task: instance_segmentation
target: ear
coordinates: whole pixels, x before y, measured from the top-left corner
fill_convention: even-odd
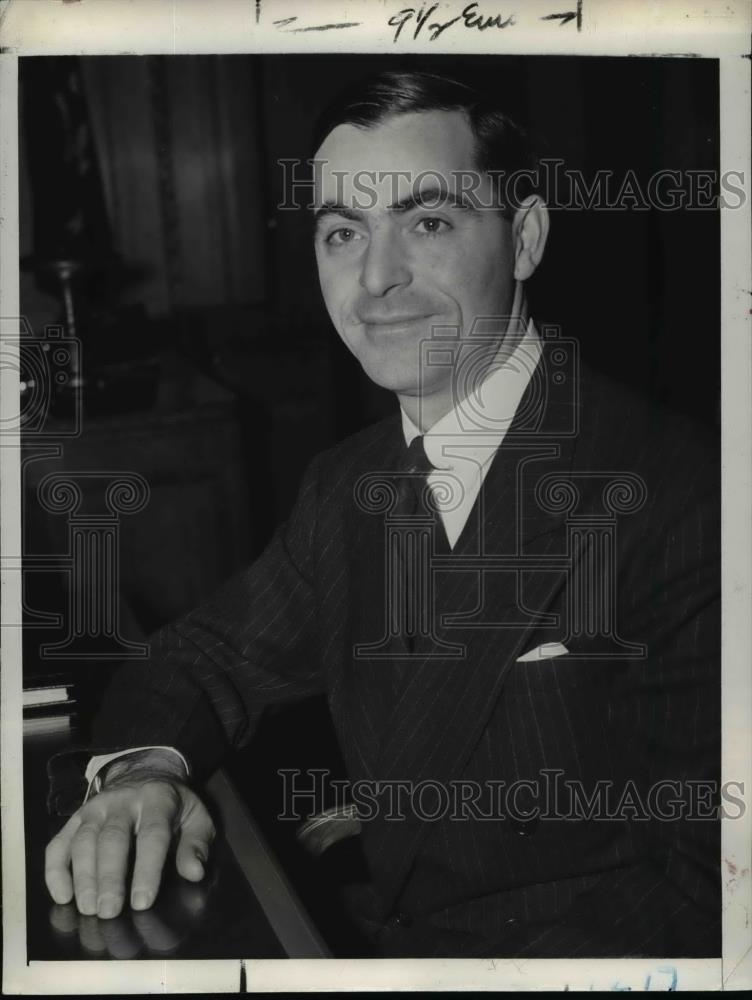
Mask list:
[[[546,204],[536,195],[530,195],[522,204],[515,214],[513,221],[513,235],[515,246],[515,255],[514,278],[520,281],[526,280],[534,273],[542,258],[549,230],[549,214]]]

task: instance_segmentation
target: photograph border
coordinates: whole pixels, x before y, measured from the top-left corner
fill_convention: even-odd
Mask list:
[[[0,4],[0,332],[2,355],[11,361],[18,346],[20,307],[18,260],[18,57],[23,55],[80,54],[365,52],[538,55],[639,55],[718,58],[720,75],[720,170],[743,170],[748,203],[721,211],[722,471],[723,623],[722,643],[723,739],[722,778],[744,784],[745,815],[722,821],[723,959],[599,959],[284,960],[27,962],[23,809],[21,679],[21,629],[3,624],[1,712],[2,764],[3,990],[10,993],[238,992],[245,977],[247,991],[455,990],[634,989],[668,988],[674,968],[679,989],[742,989],[752,987],[752,818],[749,792],[752,784],[752,628],[750,579],[752,544],[752,390],[751,292],[752,228],[749,199],[750,157],[750,10],[746,0],[688,0],[661,4],[596,0],[492,2],[475,5],[480,11],[516,13],[517,21],[504,31],[447,31],[435,42],[425,35],[395,38],[390,19],[409,6],[399,0],[305,3],[286,0],[80,0],[3,0]],[[17,367],[0,365],[0,490],[1,622],[21,621],[21,574],[20,457]],[[449,19],[468,5],[447,0],[439,5]],[[576,13],[569,23],[549,17],[570,7]]]

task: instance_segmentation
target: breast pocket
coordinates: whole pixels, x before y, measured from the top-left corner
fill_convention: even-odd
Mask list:
[[[598,660],[588,661],[569,656],[556,656],[530,661],[516,661],[511,667],[494,718],[494,725],[504,753],[516,760],[521,773],[535,781],[544,768],[561,769],[574,780],[606,776],[610,773],[612,761],[619,748],[614,745],[616,711],[615,684],[618,668],[607,661]]]

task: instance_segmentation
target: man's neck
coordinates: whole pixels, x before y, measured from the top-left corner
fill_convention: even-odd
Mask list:
[[[486,377],[490,369],[497,367],[510,356],[524,335],[528,325],[529,313],[521,282],[517,284],[512,313],[497,341],[490,341],[481,364],[478,343],[471,341],[468,347],[471,357],[473,380],[456,377],[469,354],[460,349],[454,364],[454,372],[449,384],[445,384],[435,391],[417,395],[398,395],[400,406],[416,427],[424,434],[469,395]]]
[[[414,395],[398,395],[400,406],[414,424],[423,433],[427,432],[432,427],[455,406],[457,401],[449,387],[440,393],[420,396]]]

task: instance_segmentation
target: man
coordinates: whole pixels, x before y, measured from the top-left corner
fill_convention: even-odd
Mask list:
[[[232,748],[246,745],[264,708],[325,691],[352,785],[371,882],[351,900],[353,918],[370,937],[376,954],[388,956],[703,956],[719,954],[720,914],[715,803],[701,815],[696,788],[716,790],[719,765],[718,471],[702,429],[655,409],[582,366],[570,367],[561,339],[546,340],[529,320],[523,285],[542,259],[550,220],[531,183],[523,136],[498,109],[461,84],[426,75],[386,73],[344,97],[323,119],[317,151],[315,250],[322,292],[334,326],[371,378],[396,393],[401,412],[317,457],[306,474],[294,512],[260,559],[202,608],[157,635],[149,664],[122,669],[99,716],[95,738],[121,756],[100,758],[88,800],[47,848],[47,883],[53,898],[107,918],[121,911],[130,841],[137,839],[130,902],[138,910],[152,905],[171,838],[177,836],[177,869],[187,879],[201,879],[214,831],[211,819],[186,779],[186,760],[197,777],[209,774]],[[398,788],[422,792],[395,805]]]

